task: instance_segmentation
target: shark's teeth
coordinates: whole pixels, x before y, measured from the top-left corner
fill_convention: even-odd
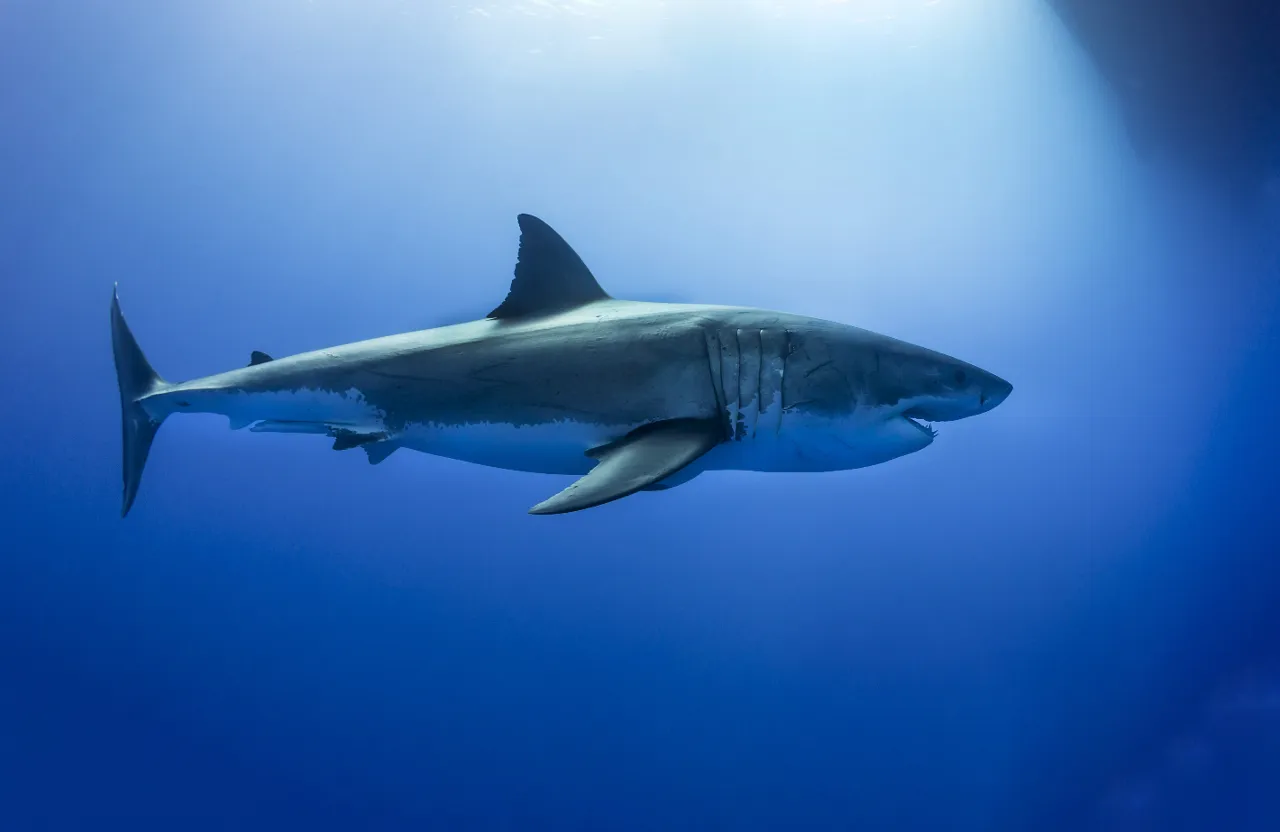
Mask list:
[[[909,416],[905,416],[905,418],[921,431],[928,432],[932,438],[937,438],[938,432],[931,424],[917,418]]]

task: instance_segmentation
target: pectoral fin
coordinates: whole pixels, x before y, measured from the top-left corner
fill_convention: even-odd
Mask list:
[[[666,491],[684,484],[695,478],[699,475],[700,471],[690,467],[687,467],[662,480],[646,486],[641,490],[646,491]]]
[[[665,479],[696,460],[724,439],[724,426],[718,419],[674,419],[642,426],[621,439],[590,452],[599,462],[590,472],[559,493],[528,510],[532,514],[558,514],[586,509],[627,496]]]

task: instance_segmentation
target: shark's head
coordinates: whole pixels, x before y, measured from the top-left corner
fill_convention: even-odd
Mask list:
[[[953,421],[984,413],[998,406],[1012,392],[1011,384],[988,371],[938,352],[856,328],[834,325],[806,332],[794,342],[795,349],[787,362],[786,388],[787,416],[790,437],[800,454],[831,467],[859,467],[886,461],[927,447],[938,434],[929,423]]]

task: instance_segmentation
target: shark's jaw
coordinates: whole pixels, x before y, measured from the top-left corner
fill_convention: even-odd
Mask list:
[[[908,413],[904,413],[901,417],[913,427],[929,437],[931,440],[937,437],[938,431],[924,419]]]
[[[939,422],[955,421],[968,418],[982,411],[983,405],[974,397],[962,395],[943,397],[917,397],[901,403],[895,410],[900,418],[904,419],[918,430],[932,437],[936,437],[938,433],[934,425]]]

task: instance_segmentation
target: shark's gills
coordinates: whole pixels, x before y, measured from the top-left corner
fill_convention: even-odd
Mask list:
[[[742,441],[764,436],[775,436],[781,429],[784,386],[787,360],[791,352],[791,337],[787,330],[779,328],[765,329],[726,327],[706,332],[710,373],[717,401],[729,430],[729,438],[734,441]]]

